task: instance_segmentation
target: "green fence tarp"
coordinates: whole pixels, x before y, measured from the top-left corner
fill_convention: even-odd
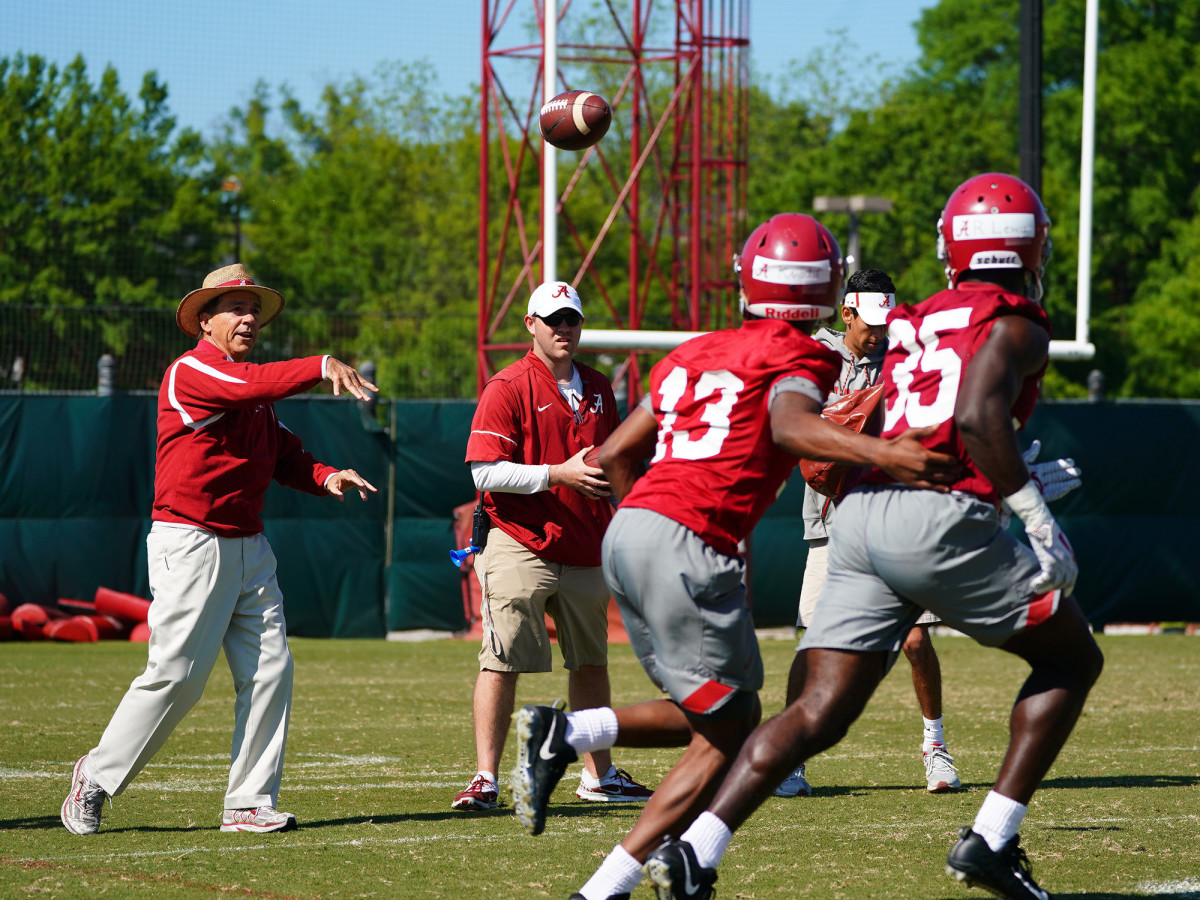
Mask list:
[[[307,397],[278,403],[279,416],[316,456],[336,466],[354,468],[380,489],[365,505],[354,496],[343,503],[271,486],[264,511],[265,531],[277,555],[290,629],[295,634],[377,638],[389,630],[464,628],[461,572],[449,562],[454,508],[475,498],[464,454],[474,403],[458,401],[403,401],[379,411],[387,430],[363,417],[355,402]],[[0,590],[13,602],[54,603],[59,597],[90,599],[99,585],[148,597],[145,544],[152,498],[155,398],[146,396],[86,397],[0,395]],[[1092,622],[1200,620],[1200,562],[1194,548],[1200,538],[1200,483],[1193,462],[1200,439],[1200,403],[1042,403],[1022,442],[1038,436],[1044,444],[1043,459],[1071,455],[1084,470],[1084,487],[1053,506],[1081,561],[1077,596]],[[765,627],[793,624],[805,559],[799,477],[795,476],[749,540],[751,589],[757,623]]]

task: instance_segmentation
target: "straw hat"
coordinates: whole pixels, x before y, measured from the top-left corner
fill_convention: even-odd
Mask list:
[[[179,328],[194,339],[201,336],[200,312],[210,300],[222,294],[236,290],[245,290],[257,295],[261,303],[260,327],[268,324],[278,316],[285,303],[283,296],[277,291],[255,283],[242,264],[237,263],[211,272],[204,280],[202,288],[188,293],[179,304],[176,317]]]

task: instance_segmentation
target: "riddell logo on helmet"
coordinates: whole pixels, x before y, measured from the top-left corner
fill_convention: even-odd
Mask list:
[[[764,318],[794,321],[802,321],[822,318],[820,310],[813,307],[790,307],[770,305],[766,307],[763,313]]]

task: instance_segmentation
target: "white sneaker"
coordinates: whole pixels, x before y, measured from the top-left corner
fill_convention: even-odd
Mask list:
[[[224,809],[220,831],[225,832],[255,832],[259,833],[282,832],[294,830],[298,827],[294,814],[279,811],[269,805],[256,808],[244,809]]]
[[[942,745],[933,745],[922,753],[926,773],[928,793],[940,793],[958,790],[962,786],[954,764],[953,759]]]
[[[774,796],[788,798],[812,795],[812,787],[807,781],[805,775],[805,765],[801,764],[798,768],[789,775],[773,792]]]
[[[75,763],[70,793],[62,805],[61,818],[63,824],[69,832],[80,835],[98,833],[103,805],[108,796],[98,783],[87,777],[84,770],[86,754]]]

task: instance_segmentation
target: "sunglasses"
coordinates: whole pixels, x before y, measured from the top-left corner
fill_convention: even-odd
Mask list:
[[[566,312],[556,312],[548,316],[534,316],[540,319],[548,326],[552,328],[556,328],[564,322],[570,327],[574,327],[579,325],[583,319],[582,315],[574,311],[568,311]]]

